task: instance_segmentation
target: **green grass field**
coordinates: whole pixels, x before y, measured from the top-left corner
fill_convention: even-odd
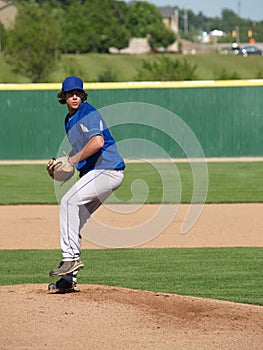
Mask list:
[[[82,250],[82,259],[86,265],[85,269],[80,274],[79,283],[103,284],[154,291],[173,293],[263,305],[263,296],[262,292],[263,282],[262,268],[263,264],[263,247],[253,247],[237,248],[188,248],[180,249],[174,248],[164,249],[114,249]],[[209,186],[207,202],[214,203],[263,202],[262,178],[263,162],[226,162],[224,163],[208,163],[209,179]],[[0,165],[0,200],[2,204],[57,203],[53,184],[45,170],[45,165]],[[0,250],[0,285],[32,283],[50,283],[48,272],[57,265],[60,255],[60,250]],[[126,171],[125,182],[117,192],[117,199],[129,203],[132,197],[131,184],[138,178],[143,179],[147,184],[150,191],[146,203],[158,203],[162,197],[162,185],[160,176],[150,164],[136,164],[128,163]],[[191,170],[188,163],[178,163],[177,167],[183,187],[182,202],[190,202],[193,185]],[[171,183],[173,175],[168,168],[166,176]],[[171,195],[170,202],[174,203]]]
[[[263,248],[186,248],[182,249],[170,248],[154,249],[116,249],[82,250],[82,260],[87,264],[79,275],[79,283],[98,284],[138,289],[159,292],[175,293],[183,295],[187,295],[263,305],[262,289],[263,285],[262,265],[262,256]],[[48,272],[57,265],[60,254],[59,250],[0,250],[1,261],[0,274],[0,285],[34,283],[48,283],[54,280],[48,277]]]
[[[230,203],[263,202],[263,188],[262,184],[263,162],[214,162],[212,163],[207,163],[209,176],[207,203]],[[37,164],[32,164],[28,165],[0,165],[0,205],[13,204],[53,204],[57,203],[53,182],[50,179],[45,169],[45,165]],[[175,203],[175,180],[174,168],[169,164],[162,163],[159,166],[162,172],[161,176],[151,164],[144,163],[140,164],[128,163],[125,173],[125,179],[123,185],[114,194],[120,202],[130,203],[133,197],[132,190],[132,185],[135,180],[141,179],[146,183],[149,191],[146,203],[161,203],[163,195],[163,180],[171,189],[165,200],[169,203]],[[177,163],[176,165],[180,177],[179,180],[182,185],[182,203],[190,203],[193,189],[193,180],[191,168],[188,163]],[[61,189],[67,188],[64,184]],[[115,202],[113,198],[108,201]]]
[[[158,55],[151,54],[147,55],[114,55],[90,53],[91,54],[71,55],[63,55],[60,66],[52,73],[51,73],[43,83],[56,83],[62,81],[66,75],[79,75],[87,82],[93,82],[98,81],[98,76],[109,70],[116,77],[116,81],[133,81],[137,71],[142,65],[143,60],[154,60]],[[262,73],[262,64],[263,58],[259,56],[245,58],[241,56],[225,55],[214,54],[192,55],[185,56],[169,54],[168,57],[181,60],[185,58],[192,64],[197,65],[196,74],[198,80],[210,80],[219,79],[223,72],[227,73],[229,77],[233,72],[237,73],[240,79],[256,79],[263,78]],[[0,56],[0,83],[26,83],[30,82],[27,78],[13,73],[10,66],[6,64],[4,56]]]

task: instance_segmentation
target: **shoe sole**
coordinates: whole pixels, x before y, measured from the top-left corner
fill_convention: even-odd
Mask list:
[[[73,272],[77,270],[79,270],[83,268],[85,266],[83,265],[85,264],[81,263],[76,266],[74,266],[70,269],[65,272],[53,273],[52,274],[52,270],[49,274],[50,278],[51,277],[63,276]]]
[[[57,290],[56,294],[62,294],[73,293],[78,292],[74,289],[60,289],[58,290]]]

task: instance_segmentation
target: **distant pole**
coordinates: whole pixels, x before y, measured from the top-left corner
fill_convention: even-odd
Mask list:
[[[239,33],[239,26],[236,26],[236,41],[239,45],[240,42]]]
[[[239,0],[237,4],[237,13],[240,18],[241,16],[241,1]]]
[[[188,13],[187,6],[185,6],[184,9],[184,33],[187,33],[188,31]]]

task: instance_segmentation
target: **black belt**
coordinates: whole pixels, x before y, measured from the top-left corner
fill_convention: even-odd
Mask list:
[[[107,170],[122,171],[126,168],[125,167],[121,167],[123,168],[109,169],[104,169]],[[88,173],[83,173],[79,172],[79,176],[80,178],[84,176],[84,175]]]

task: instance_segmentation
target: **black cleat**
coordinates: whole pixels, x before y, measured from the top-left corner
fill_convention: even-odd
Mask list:
[[[53,282],[48,285],[48,289],[49,291],[52,290],[56,291],[61,294],[70,293],[75,291],[75,288],[77,284],[73,282],[70,282],[62,278],[55,283],[53,283]]]

